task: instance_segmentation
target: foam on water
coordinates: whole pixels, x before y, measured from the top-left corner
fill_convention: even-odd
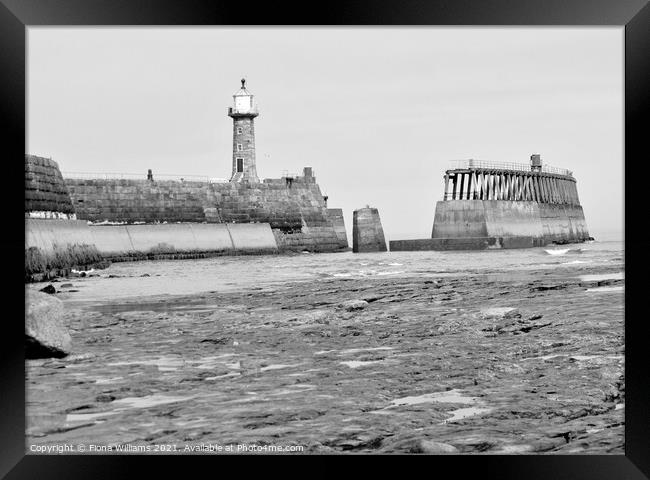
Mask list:
[[[544,251],[550,255],[564,255],[569,252],[570,249],[545,249]]]

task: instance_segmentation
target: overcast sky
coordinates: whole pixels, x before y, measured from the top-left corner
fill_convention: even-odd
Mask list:
[[[243,76],[261,111],[256,121],[257,170],[260,178],[278,178],[283,171],[300,172],[303,166],[312,166],[323,193],[329,195],[329,206],[343,208],[349,237],[352,229],[352,210],[368,205],[378,207],[387,239],[430,238],[436,201],[443,197],[443,175],[451,160],[472,158],[503,162],[528,162],[531,153],[540,153],[544,163],[573,170],[590,232],[600,240],[621,234],[623,226],[623,28],[500,28],[366,28],[86,28],[28,27],[27,152],[56,159],[63,172],[106,172],[178,174],[229,178],[231,172],[232,120],[225,113]]]

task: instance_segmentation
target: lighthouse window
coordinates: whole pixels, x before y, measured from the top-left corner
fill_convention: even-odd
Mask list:
[[[237,127],[237,134],[242,134],[243,132],[243,131],[242,127]]]
[[[237,144],[237,151],[243,151],[243,145],[241,144]]]
[[[236,159],[237,165],[237,172],[243,172],[243,160],[242,158],[238,158]]]

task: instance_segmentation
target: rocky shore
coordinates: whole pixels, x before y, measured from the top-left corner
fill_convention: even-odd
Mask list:
[[[612,266],[609,276],[579,278],[603,270],[559,268],[550,270],[472,276],[339,278],[256,287],[244,291],[156,297],[79,305],[66,316],[74,350],[67,358],[27,361],[27,444],[172,445],[182,454],[186,445],[217,444],[302,445],[305,453],[557,453],[624,454],[624,328],[623,279]],[[75,291],[59,294],[61,300],[74,299]],[[87,279],[75,278],[72,282],[80,285]]]

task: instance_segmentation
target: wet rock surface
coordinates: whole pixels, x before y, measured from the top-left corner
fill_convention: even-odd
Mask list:
[[[405,277],[350,279],[328,279],[234,292],[160,297],[86,305],[67,314],[76,353],[64,359],[30,360],[27,364],[27,443],[48,445],[74,443],[156,445],[220,444],[303,445],[306,453],[416,453],[433,454],[624,453],[624,305],[621,278],[582,281],[571,269],[551,272],[530,272],[516,276],[483,275],[424,279]]]
[[[38,291],[26,291],[25,331],[25,352],[26,358],[34,358],[63,357],[69,354],[72,346],[70,337],[64,321],[65,312],[63,302],[57,298],[53,298],[50,293],[42,293]]]

